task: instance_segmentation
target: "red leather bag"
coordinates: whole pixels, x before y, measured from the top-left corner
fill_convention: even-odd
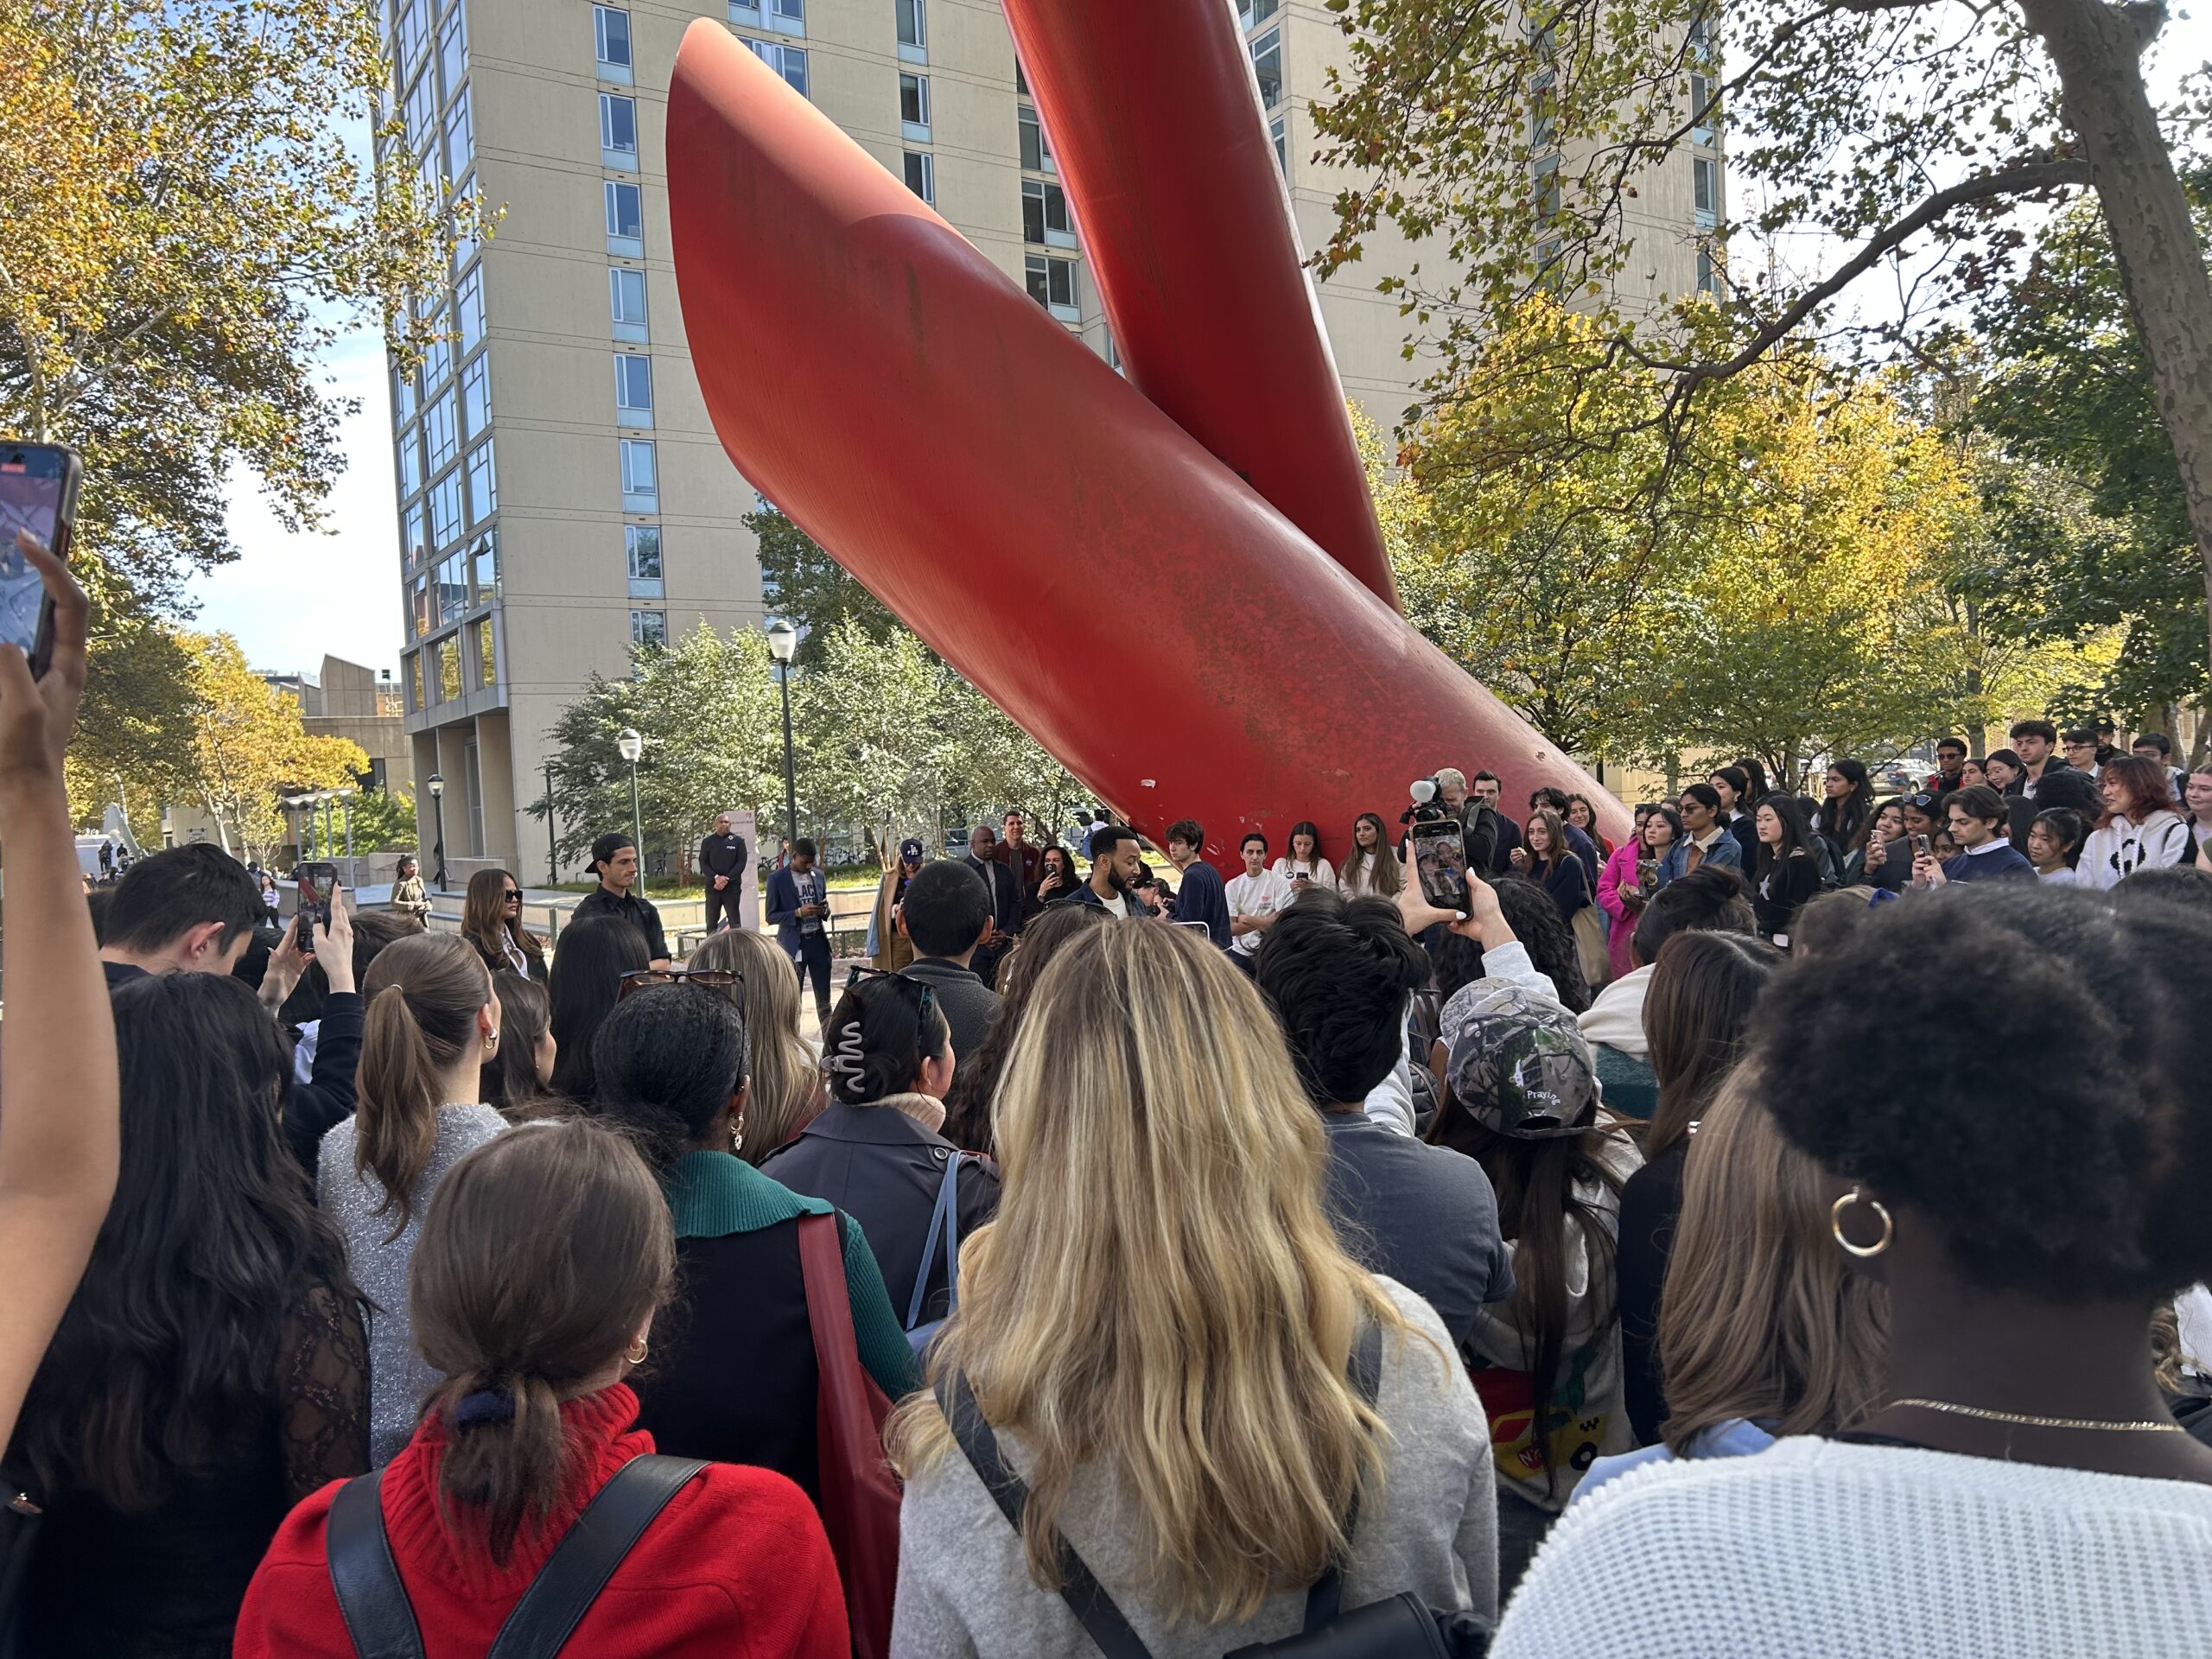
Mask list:
[[[883,1451],[882,1431],[893,1404],[860,1362],[851,1312],[837,1217],[810,1214],[798,1221],[799,1249],[819,1377],[817,1431],[821,1515],[842,1577],[854,1651],[859,1659],[889,1659],[891,1626],[897,1573],[901,1486]]]

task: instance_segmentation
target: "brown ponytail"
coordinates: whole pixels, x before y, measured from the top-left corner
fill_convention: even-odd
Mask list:
[[[488,970],[474,951],[454,935],[418,935],[395,942],[376,956],[364,977],[362,990],[366,1005],[361,1058],[357,1074],[355,1164],[358,1173],[375,1178],[384,1193],[375,1214],[397,1210],[391,1236],[397,1237],[412,1218],[412,1193],[435,1147],[442,1077],[467,1052],[480,1012],[493,996]]]
[[[503,1566],[524,1529],[543,1522],[562,1494],[569,1452],[559,1406],[625,1354],[640,1325],[668,1300],[675,1263],[672,1227],[662,1191],[639,1154],[620,1134],[587,1119],[520,1125],[464,1156],[437,1186],[411,1262],[410,1309],[415,1342],[424,1359],[446,1375],[424,1408],[441,1416],[449,1434],[440,1471],[440,1506],[448,1528],[473,1539],[480,1534],[494,1562]]]

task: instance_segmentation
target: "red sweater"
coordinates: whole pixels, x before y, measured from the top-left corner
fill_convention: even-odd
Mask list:
[[[713,1463],[666,1505],[608,1581],[563,1651],[602,1659],[850,1659],[849,1635],[839,1578],[827,1539],[812,1504],[792,1482],[768,1470]],[[480,1659],[526,1586],[583,1506],[629,1458],[655,1450],[650,1433],[626,1431],[639,1412],[635,1395],[619,1384],[563,1407],[575,1456],[570,1484],[544,1529],[519,1539],[505,1568],[495,1567],[481,1544],[470,1548],[442,1522],[435,1484],[447,1433],[441,1421],[426,1421],[386,1470],[379,1495],[390,1544],[429,1659]],[[299,1503],[276,1536],[249,1586],[236,1627],[233,1659],[355,1659],[327,1572],[324,1529],[336,1482]]]

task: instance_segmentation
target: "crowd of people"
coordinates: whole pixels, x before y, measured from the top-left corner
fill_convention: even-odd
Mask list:
[[[0,1371],[10,1510],[3,1632],[28,1655],[481,1656],[499,1639],[592,1656],[1205,1656],[1269,1650],[1474,1655],[2132,1654],[2212,1645],[2212,1088],[2190,1041],[2212,1013],[2212,772],[2177,779],[2140,754],[2063,763],[2035,723],[1894,801],[1844,761],[1809,806],[1736,766],[1638,811],[1636,839],[1610,846],[1591,801],[1541,791],[1516,822],[1488,773],[1436,777],[1471,870],[1457,906],[1433,904],[1383,816],[1243,839],[1224,881],[1200,823],[1094,831],[1088,865],[1002,823],[887,875],[876,964],[831,979],[821,874],[804,842],[765,881],[775,937],[722,928],[678,963],[617,835],[593,849],[602,886],[550,947],[524,927],[512,878],[479,874],[454,933],[377,911],[276,927],[244,867],[205,846],[148,856],[89,906],[75,884],[61,759],[85,675],[83,596],[35,554],[58,601],[54,665],[41,683],[0,651],[0,830],[14,878],[0,957],[0,1246],[14,1283]]]

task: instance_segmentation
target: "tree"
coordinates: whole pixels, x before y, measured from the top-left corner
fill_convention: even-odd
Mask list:
[[[818,667],[793,682],[800,728],[800,782],[802,817],[819,824],[855,824],[865,827],[880,862],[906,834],[932,841],[957,754],[949,709],[950,689],[957,677],[903,626],[878,641],[858,617],[847,616],[826,631]]]
[[[868,639],[880,645],[904,626],[890,610],[780,510],[768,506],[741,521],[756,534],[764,591],[773,611],[803,631],[794,664],[810,671],[823,663],[829,635],[845,620],[854,621]]]
[[[191,658],[190,703],[194,737],[186,766],[186,787],[214,823],[224,850],[266,864],[286,833],[280,797],[300,791],[353,786],[368,770],[367,754],[351,740],[307,734],[297,702],[253,672],[233,638],[221,634],[184,637]]]
[[[2020,209],[2091,186],[2182,480],[2204,596],[2212,600],[2212,287],[2188,203],[2142,78],[2139,59],[2166,19],[2157,0],[1760,0],[1719,10],[1707,0],[1653,0],[1630,11],[1600,0],[1562,0],[1532,11],[1478,0],[1330,0],[1348,35],[1355,79],[1313,111],[1328,159],[1360,181],[1339,197],[1338,228],[1318,263],[1327,272],[1358,258],[1363,237],[1387,219],[1429,251],[1408,277],[1384,282],[1440,366],[1426,387],[1434,399],[1480,401],[1491,391],[1477,371],[1485,339],[1517,303],[1547,287],[1570,296],[1604,327],[1614,353],[1667,376],[1658,426],[1677,434],[1712,389],[1837,323],[1834,305],[1869,274],[1892,276],[1907,296],[1939,307],[2002,280],[2024,242]],[[1762,236],[1793,232],[1792,257],[1758,273],[1745,260],[1717,283],[1727,335],[1701,339],[1684,326],[1684,296],[1639,294],[1655,265],[1645,194],[1680,201],[1686,173],[1718,163],[1706,146],[1725,116],[1732,137],[1727,171],[1758,207],[1743,226]],[[1859,337],[1873,346],[1910,339],[1927,309],[1916,304],[1902,321],[1866,323]],[[1713,218],[1708,257],[1725,264],[1718,173],[1698,177]],[[1933,232],[1951,240],[1934,270],[1907,269],[1904,257]]]
[[[420,838],[414,800],[406,791],[365,789],[349,804],[353,850],[360,855],[389,851],[417,851]]]

